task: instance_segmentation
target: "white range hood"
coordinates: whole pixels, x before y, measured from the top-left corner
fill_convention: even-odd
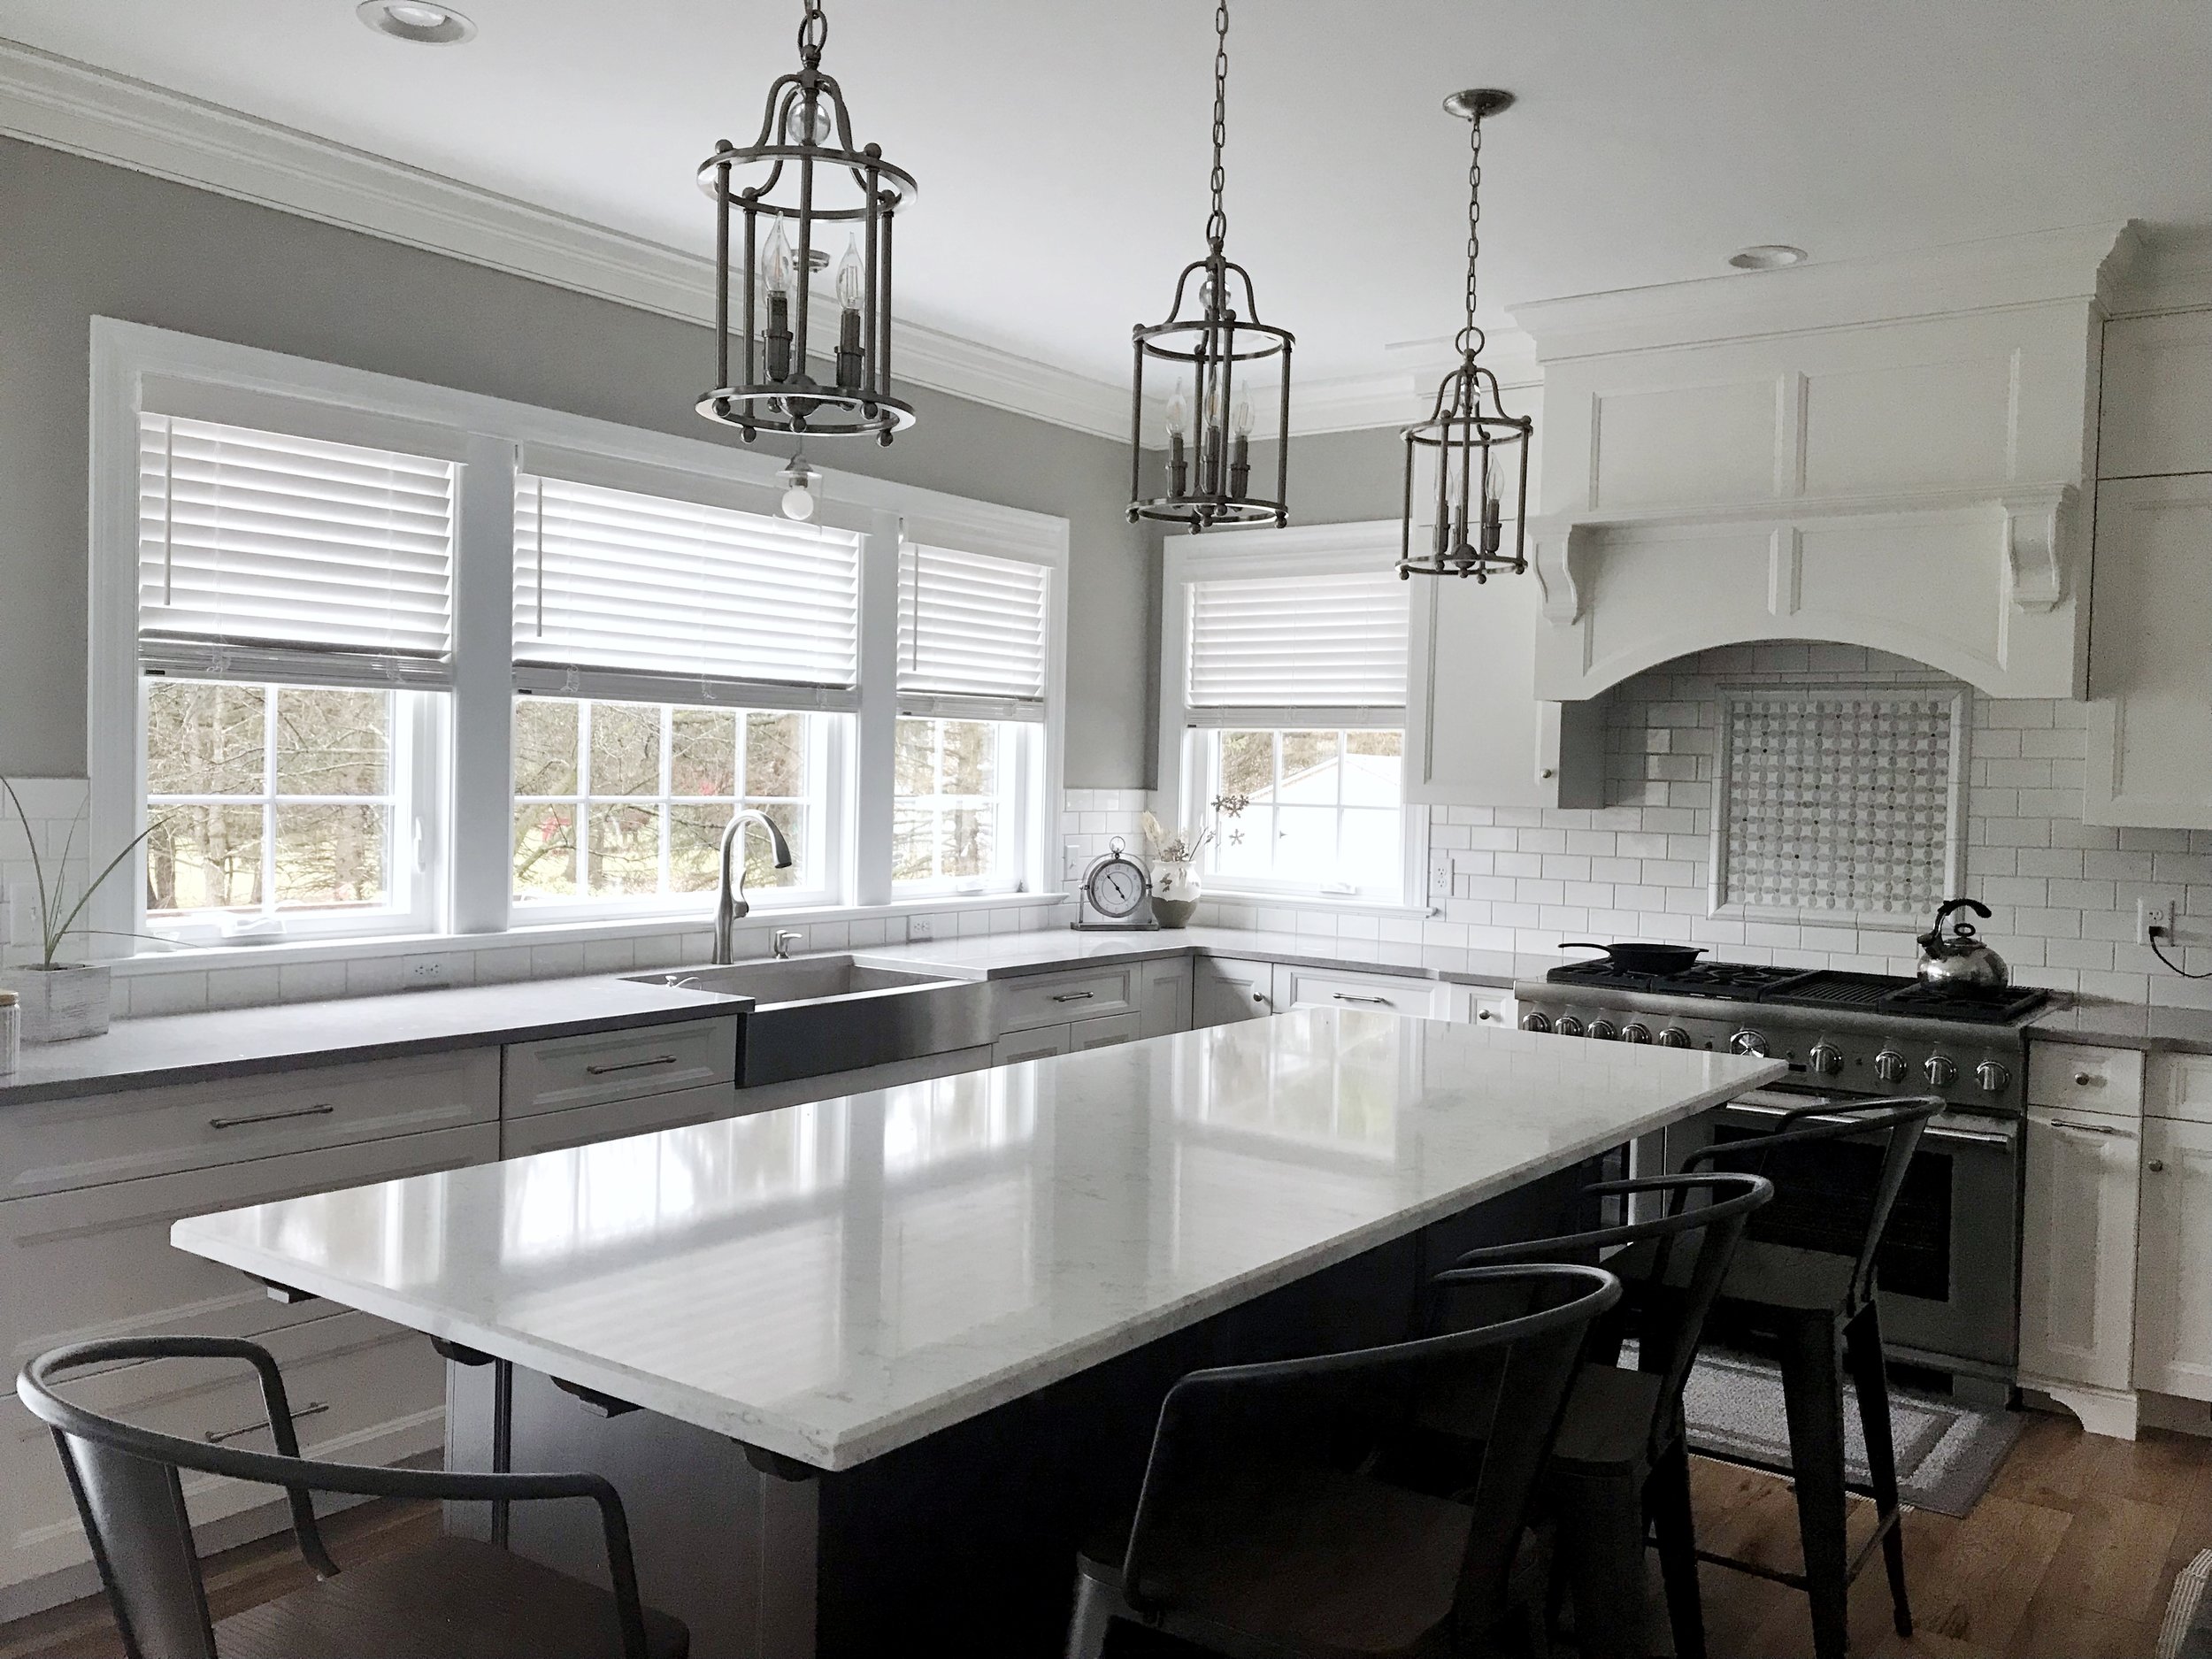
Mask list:
[[[2086,693],[2088,545],[2081,483],[2092,472],[2104,297],[2134,242],[2127,227],[2107,226],[1980,243],[1876,262],[1809,266],[1532,304],[1516,311],[1544,366],[1541,518],[1533,525],[1544,623],[1537,631],[1533,689],[1542,700],[1584,700],[1659,662],[1720,645],[1806,638],[1870,647],[1919,659],[1995,695],[2081,698]]]

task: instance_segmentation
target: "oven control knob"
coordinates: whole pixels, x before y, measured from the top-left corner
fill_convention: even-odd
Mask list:
[[[1631,1044],[1648,1044],[1653,1041],[1649,1029],[1639,1021],[1626,1025],[1620,1033],[1621,1040]]]
[[[1657,1037],[1658,1045],[1672,1048],[1689,1048],[1692,1045],[1692,1041],[1688,1033],[1679,1026],[1668,1026],[1662,1029]]]
[[[1730,1051],[1737,1055],[1763,1057],[1769,1054],[1768,1039],[1757,1032],[1746,1029],[1734,1033],[1729,1040]]]
[[[2006,1066],[1993,1060],[1985,1060],[1977,1066],[1975,1076],[1979,1086],[1985,1093],[2000,1093],[2008,1087],[2011,1080],[2011,1073]]]
[[[1939,1055],[1931,1056],[1925,1063],[1924,1069],[1928,1083],[1934,1087],[1947,1088],[1956,1082],[1959,1075],[1956,1064],[1947,1056]]]
[[[1552,1030],[1552,1022],[1548,1016],[1540,1011],[1531,1011],[1522,1017],[1519,1022],[1521,1029],[1534,1033],[1546,1033]]]
[[[1878,1079],[1885,1085],[1894,1085],[1901,1081],[1907,1072],[1907,1063],[1903,1056],[1894,1049],[1884,1048],[1875,1056],[1874,1067]]]
[[[1823,1076],[1836,1076],[1844,1070],[1845,1058],[1841,1051],[1833,1045],[1820,1041],[1813,1046],[1808,1055],[1808,1066],[1814,1074]]]
[[[1561,1016],[1555,1024],[1555,1034],[1571,1037],[1581,1037],[1584,1033],[1584,1026],[1578,1018],[1571,1016]]]
[[[1588,1029],[1587,1034],[1592,1040],[1605,1041],[1614,1041],[1619,1033],[1610,1021],[1600,1018],[1593,1021]]]

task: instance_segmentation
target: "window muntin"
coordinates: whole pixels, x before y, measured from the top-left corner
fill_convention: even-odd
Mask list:
[[[512,896],[518,909],[571,907],[602,910],[692,909],[715,888],[722,831],[739,808],[758,808],[782,829],[795,857],[792,869],[776,870],[764,835],[748,835],[745,846],[748,894],[768,904],[834,897],[826,822],[831,717],[792,711],[518,695],[513,707]]]
[[[205,681],[157,677],[145,681],[144,718],[148,818],[146,916],[151,929],[181,934],[274,918],[345,914],[390,920],[407,907],[411,870],[396,851],[402,826],[410,825],[407,707],[417,695],[354,688]]]
[[[1402,730],[1389,729],[1237,728],[1199,732],[1202,780],[1208,802],[1242,795],[1248,800],[1240,815],[1221,815],[1219,837],[1209,851],[1209,872],[1219,886],[1395,901],[1402,892],[1405,871]]]
[[[984,891],[1010,889],[1020,885],[1024,833],[1021,810],[1032,727],[1014,722],[901,717],[896,726],[893,846],[894,883],[911,890]]]

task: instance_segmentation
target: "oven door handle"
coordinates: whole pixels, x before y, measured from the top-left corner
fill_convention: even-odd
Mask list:
[[[2012,1149],[2017,1146],[2015,1134],[1989,1131],[1969,1130],[1931,1124],[1923,1132],[1924,1141],[1947,1141]],[[1740,1098],[1727,1103],[1722,1110],[1780,1119],[1789,1109]],[[1849,1121],[1840,1115],[1818,1115],[1805,1120],[1816,1123],[1831,1123]]]

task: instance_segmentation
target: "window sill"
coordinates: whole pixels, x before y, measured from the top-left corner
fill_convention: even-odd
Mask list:
[[[572,944],[579,945],[711,932],[712,916],[705,914],[613,918],[516,926],[501,933],[382,934],[150,950],[106,964],[119,978],[262,965],[275,966]],[[890,943],[906,943],[905,921],[912,916],[1010,909],[1045,910],[1071,902],[1072,895],[1059,892],[1013,892],[895,900],[879,906],[837,905],[756,909],[738,924],[741,932],[767,934],[778,928],[880,921],[891,928]]]

